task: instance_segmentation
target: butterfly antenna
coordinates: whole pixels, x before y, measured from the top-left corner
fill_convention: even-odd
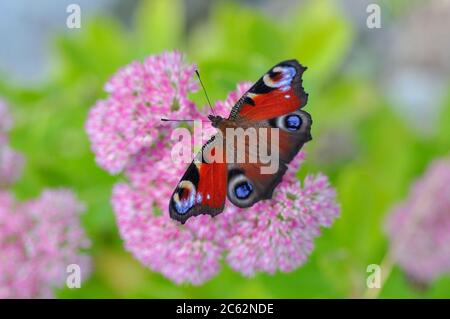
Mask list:
[[[195,70],[197,76],[204,92],[206,99],[211,110],[213,115],[215,116],[216,115],[211,103],[209,97],[202,81],[199,73],[198,70]]]
[[[166,122],[193,122],[197,120],[193,119],[173,119],[161,118],[161,121]],[[210,121],[202,120],[202,122],[208,122]]]

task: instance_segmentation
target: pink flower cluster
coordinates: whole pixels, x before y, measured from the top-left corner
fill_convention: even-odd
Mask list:
[[[259,202],[250,209],[246,210],[241,209],[234,213],[229,223],[229,233],[225,242],[225,248],[227,252],[226,260],[232,268],[249,277],[257,272],[274,273],[278,270],[285,272],[292,271],[304,263],[313,249],[313,239],[320,235],[320,227],[330,227],[335,219],[339,214],[339,208],[335,202],[335,191],[330,187],[327,177],[321,174],[314,176],[307,176],[302,184],[295,178],[284,178],[283,182],[277,187],[272,200]]]
[[[180,118],[180,114],[201,119],[207,118],[188,98],[187,94],[198,88],[194,78],[195,67],[184,63],[181,53],[173,52],[147,58],[143,64],[135,62],[116,73],[107,86],[108,98],[97,103],[91,111],[86,126],[98,163],[112,173],[122,172],[127,179],[114,185],[112,202],[120,232],[126,248],[142,263],[154,271],[159,272],[176,283],[202,284],[217,274],[221,266],[221,260],[225,260],[232,268],[246,276],[251,276],[258,272],[292,271],[304,263],[313,248],[313,241],[320,233],[320,226],[328,227],[339,214],[335,192],[324,175],[310,176],[301,184],[295,175],[303,158],[303,153],[299,154],[275,192],[273,200],[260,202],[250,209],[239,209],[228,203],[223,213],[213,218],[206,214],[191,218],[183,225],[169,218],[168,203],[171,195],[187,166],[173,163],[171,153],[170,127],[161,126],[160,117]],[[216,102],[215,109],[217,114],[227,116],[238,99],[249,87],[249,83],[243,83],[222,102]],[[144,113],[137,111],[142,97],[149,97]],[[136,139],[151,135],[145,143],[135,144]],[[158,96],[157,103],[149,98],[153,96]],[[177,109],[172,108],[174,104],[179,105]],[[139,91],[138,95],[128,93]],[[152,83],[162,83],[158,87]],[[130,111],[134,116],[127,116]]]
[[[161,118],[170,115],[178,119],[192,117],[193,104],[188,98],[188,93],[196,91],[198,86],[192,75],[195,70],[195,65],[186,65],[181,54],[175,53],[164,53],[157,56],[150,56],[143,63],[134,62],[118,71],[106,84],[105,89],[109,95],[107,99],[99,101],[91,110],[86,124],[86,128],[98,165],[113,174],[121,172],[132,158],[144,148],[152,146],[159,140],[161,135],[168,135],[173,124],[161,122]]]
[[[429,283],[445,273],[450,273],[450,159],[440,159],[433,162],[423,176],[414,183],[406,200],[396,206],[388,216],[386,228],[390,241],[392,254],[397,262],[415,282],[423,284]]]
[[[11,185],[20,177],[22,170],[24,162],[23,156],[12,149],[9,145],[5,144],[0,144],[0,189],[5,188],[10,185]]]
[[[7,132],[11,129],[12,125],[12,119],[7,106],[5,102],[0,100],[0,142],[4,142],[5,141]]]
[[[6,103],[0,100],[0,189],[5,188],[14,183],[18,178],[21,174],[24,160],[20,154],[16,152],[9,146],[9,142],[8,133],[12,126],[12,119],[7,107]]]
[[[83,205],[79,203],[71,191],[62,189],[54,190],[45,190],[39,198],[24,202],[20,202],[6,189],[20,173],[22,157],[13,152],[9,146],[0,142],[0,289],[0,298],[45,298],[52,297],[54,288],[61,287],[65,284],[67,275],[66,270],[68,265],[75,264],[80,265],[82,279],[86,278],[90,270],[89,256],[79,251],[88,247],[89,243],[80,224],[79,216],[84,210]],[[9,116],[7,126],[3,120],[9,115],[5,105],[0,104],[0,131],[7,142],[6,129],[12,125]]]
[[[63,287],[66,281],[67,274],[66,270],[68,265],[75,264],[80,265],[82,280],[88,276],[90,269],[90,260],[86,254],[80,253],[80,249],[89,247],[89,243],[79,222],[79,214],[85,210],[71,191],[60,189],[62,190],[45,190],[39,198],[23,203],[19,202],[8,192],[0,191],[0,298],[49,298],[53,296],[53,289]]]

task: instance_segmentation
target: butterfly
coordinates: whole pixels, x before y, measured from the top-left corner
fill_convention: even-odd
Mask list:
[[[189,166],[172,194],[169,205],[170,217],[184,224],[190,217],[202,214],[217,215],[224,210],[226,196],[231,203],[240,208],[250,207],[260,200],[271,199],[274,190],[281,180],[287,169],[287,165],[299,151],[305,143],[312,139],[310,132],[312,123],[312,118],[309,114],[301,109],[307,104],[308,96],[302,86],[302,75],[306,69],[296,60],[288,60],[279,63],[266,72],[238,101],[232,109],[228,118],[212,115],[207,116],[211,123],[218,131],[203,147]],[[243,137],[245,141],[244,161],[230,161],[228,155],[236,155],[237,147],[231,147],[226,133],[227,129],[253,129],[277,129],[278,136],[275,145],[279,154],[276,172],[262,174],[261,168],[265,165],[261,160],[253,161],[247,160],[253,155],[249,149],[253,146],[274,149],[268,142],[264,145],[264,140],[258,139],[256,143],[251,143]],[[222,159],[211,161],[212,157]]]

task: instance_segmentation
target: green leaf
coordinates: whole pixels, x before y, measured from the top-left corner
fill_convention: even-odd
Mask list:
[[[350,49],[354,37],[354,33],[349,22],[338,8],[336,2],[325,0],[317,0],[315,1],[309,1],[297,10],[292,10],[292,17],[289,19],[287,35],[289,42],[288,52],[302,63],[310,68],[310,75],[314,80],[314,85],[318,85],[329,79],[337,70],[344,57]]]
[[[180,49],[185,24],[184,17],[184,11],[183,2],[179,0],[145,0],[141,2],[136,11],[136,19],[135,21],[136,35],[135,41],[139,44],[139,56],[145,56],[153,53],[157,53],[166,50]]]

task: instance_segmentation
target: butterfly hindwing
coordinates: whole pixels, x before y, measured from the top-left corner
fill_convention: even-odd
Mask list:
[[[261,200],[272,198],[272,194],[275,188],[281,181],[287,169],[287,165],[295,156],[305,143],[311,140],[310,130],[312,121],[308,113],[300,110],[273,119],[257,122],[258,128],[266,128],[269,133],[271,128],[277,128],[278,139],[271,139],[271,135],[268,134],[266,147],[271,155],[273,151],[278,151],[278,159],[276,172],[263,172],[262,168],[268,164],[260,161],[252,163],[247,160],[242,163],[232,163],[228,164],[228,180],[227,191],[228,199],[235,205],[242,208],[251,206]],[[258,147],[261,147],[261,139],[258,138]],[[250,156],[246,154],[246,160]],[[240,192],[242,196],[238,196]]]
[[[262,122],[273,128],[278,128],[279,140],[278,148],[281,162],[288,164],[297,154],[304,144],[312,139],[310,131],[311,131],[312,119],[308,112],[301,110],[297,110],[294,112],[290,113]]]
[[[257,202],[264,199],[270,199],[275,188],[281,181],[281,179],[287,168],[283,163],[278,169],[276,174],[260,174],[261,165],[259,164],[241,163],[243,164],[237,164],[229,165],[227,192],[228,199],[236,206],[242,208],[250,207]]]

